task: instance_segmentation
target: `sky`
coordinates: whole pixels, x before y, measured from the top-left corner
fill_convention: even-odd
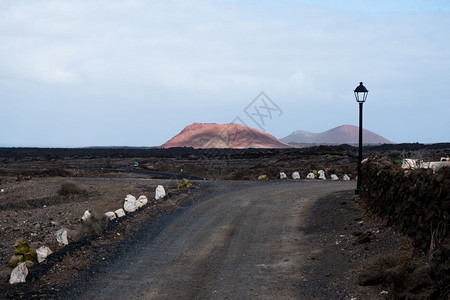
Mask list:
[[[363,127],[397,143],[409,142],[432,143],[450,141],[450,2],[446,0],[410,1],[373,0],[343,1],[326,0],[272,1],[191,0],[187,1],[100,0],[94,1],[0,0],[0,146],[28,147],[159,146],[192,123],[241,123],[282,138],[297,130],[320,132],[345,124],[358,125],[358,107],[353,91],[361,80],[369,91],[364,107]]]

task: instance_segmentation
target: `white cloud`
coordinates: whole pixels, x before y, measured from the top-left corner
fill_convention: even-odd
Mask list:
[[[353,101],[352,89],[363,79],[370,90],[369,99],[372,111],[405,109],[412,112],[411,103],[417,106],[428,104],[431,97],[438,106],[446,105],[450,89],[446,83],[450,67],[448,10],[428,9],[422,14],[416,1],[410,10],[397,5],[390,11],[390,2],[382,2],[375,11],[376,2],[371,1],[356,7],[349,0],[338,5],[330,1],[271,2],[231,1],[111,1],[13,1],[0,3],[0,94],[1,98],[30,99],[29,95],[39,93],[39,98],[30,97],[43,103],[62,101],[69,104],[80,103],[97,112],[108,111],[100,116],[91,116],[90,125],[112,123],[123,111],[126,102],[149,112],[149,124],[158,124],[168,118],[178,131],[191,121],[233,119],[262,89],[279,102],[284,111],[294,111],[300,107],[309,109],[300,122],[286,113],[283,123],[273,124],[273,130],[288,133],[296,129],[315,129],[301,127],[324,114],[330,116],[323,126],[336,122],[336,116],[349,116],[347,101]],[[368,125],[379,128],[381,133],[390,132],[390,126],[404,117],[391,114],[384,125],[378,125],[376,118],[371,119],[369,109]],[[171,136],[151,132],[150,140],[163,141]],[[435,139],[450,139],[444,131],[429,125],[439,133]],[[117,137],[104,133],[105,143],[112,145]],[[440,121],[446,118],[441,110],[436,116]],[[154,108],[164,111],[164,115],[152,113]],[[342,117],[338,122],[355,123],[353,119],[347,121]],[[25,133],[21,132],[17,139],[26,140]],[[96,130],[83,129],[82,136]],[[129,125],[142,137],[142,130]],[[222,108],[216,112],[211,103]],[[29,123],[35,117],[30,112]],[[403,136],[400,128],[396,136]]]

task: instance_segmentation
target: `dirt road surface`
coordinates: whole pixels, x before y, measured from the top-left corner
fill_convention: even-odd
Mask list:
[[[310,245],[302,232],[311,209],[317,200],[327,195],[341,191],[351,191],[354,187],[354,182],[291,182],[211,182],[205,187],[210,192],[175,217],[165,220],[160,220],[160,230],[151,230],[132,245],[127,253],[114,263],[109,264],[99,273],[89,280],[90,286],[85,290],[81,286],[71,295],[78,299],[312,299],[320,298],[313,289],[302,290],[302,284],[309,280],[304,268],[312,256],[319,256],[323,249],[317,248],[320,244]]]

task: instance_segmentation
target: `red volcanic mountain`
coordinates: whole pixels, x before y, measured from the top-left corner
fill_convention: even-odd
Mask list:
[[[304,131],[299,130],[294,132],[286,137],[281,139],[284,143],[297,143],[301,144],[305,143],[318,144],[358,144],[359,140],[359,129],[357,126],[349,125],[344,125],[329,130],[321,133],[312,133]],[[368,130],[363,129],[363,144],[391,144],[393,143],[383,137]]]
[[[231,123],[226,124],[206,123],[195,123],[186,127],[178,134],[161,146],[162,148],[181,147],[206,148],[235,148],[239,149],[248,148],[292,148],[292,146],[282,142],[271,135],[259,130],[243,125]]]

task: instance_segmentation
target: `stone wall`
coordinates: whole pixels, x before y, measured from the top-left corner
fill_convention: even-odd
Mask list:
[[[392,161],[386,158],[373,158],[362,164],[361,198],[370,210],[380,217],[386,224],[403,232],[412,238],[416,247],[427,253],[430,249],[449,241],[450,196],[450,168],[443,168],[434,175],[432,169],[403,170],[395,166]]]
[[[362,167],[362,178],[360,194],[361,200],[366,204],[368,209],[380,217],[386,226],[391,226],[411,237],[416,248],[427,256],[427,262],[422,267],[418,268],[410,274],[404,274],[403,278],[411,278],[420,273],[422,278],[428,278],[433,281],[421,288],[429,291],[425,299],[447,299],[450,288],[450,240],[449,233],[450,201],[450,167],[441,168],[435,175],[431,169],[403,170],[393,164],[388,158],[373,158],[364,163]],[[421,284],[419,279],[416,283],[418,290]]]

